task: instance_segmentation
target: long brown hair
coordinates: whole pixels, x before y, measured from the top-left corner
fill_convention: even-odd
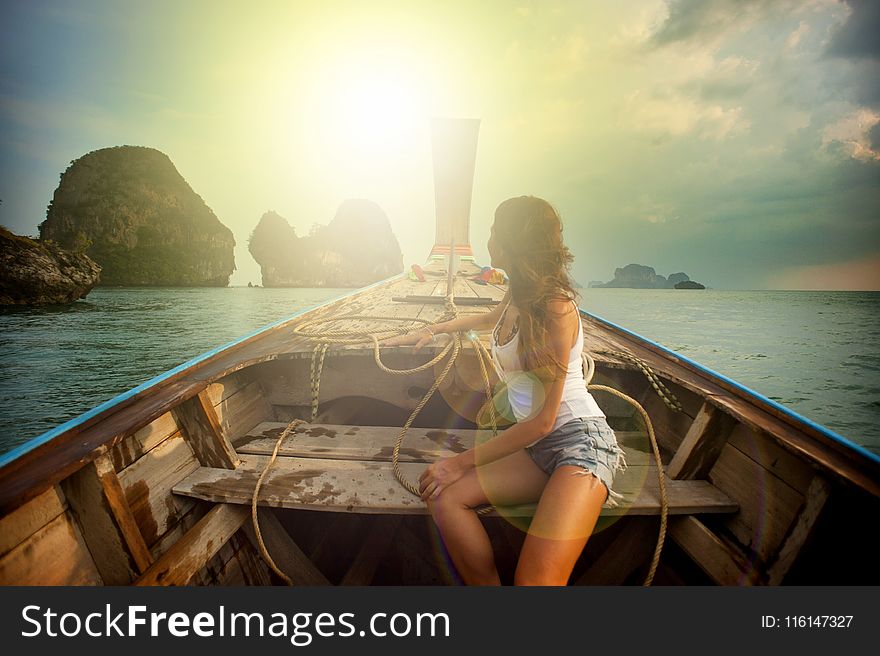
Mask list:
[[[556,210],[545,200],[530,195],[507,199],[499,205],[495,213],[495,238],[503,249],[510,283],[511,302],[520,310],[518,355],[525,371],[530,371],[544,381],[553,380],[566,372],[568,363],[559,363],[547,343],[547,328],[549,320],[549,304],[552,299],[576,300],[578,296],[568,271],[574,257],[562,240],[562,223]]]

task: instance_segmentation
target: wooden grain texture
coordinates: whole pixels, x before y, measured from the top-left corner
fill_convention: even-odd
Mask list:
[[[709,476],[709,481],[738,504],[741,510],[727,519],[726,527],[740,542],[744,549],[754,551],[765,563],[775,554],[801,507],[803,496],[779,478],[762,468],[730,444],[726,444]]]
[[[21,506],[11,513],[0,518],[0,556],[7,553],[65,511],[67,504],[62,491],[57,487],[52,487],[39,496]]]
[[[148,567],[152,559],[126,500],[110,458],[105,455],[90,463],[62,482],[71,512],[77,519],[82,528],[84,540],[106,585],[125,585]]]
[[[714,582],[720,585],[731,586],[753,585],[760,582],[760,574],[757,568],[746,560],[743,556],[713,533],[706,525],[697,518],[692,516],[670,518],[668,534]]]
[[[169,412],[162,415],[147,425],[131,434],[127,435],[117,444],[110,449],[109,454],[117,472],[129,466],[146,453],[160,444],[166,439],[179,432],[179,427],[171,413]]]
[[[208,385],[205,390],[209,397],[212,405],[216,406],[247,387],[256,380],[252,368],[236,371]]]
[[[173,496],[171,492],[174,485],[198,468],[199,464],[191,449],[182,436],[167,439],[162,445],[153,449],[132,465],[119,473],[120,482],[125,492],[126,498],[146,543],[151,546],[167,529],[178,521],[192,505],[190,501]]]
[[[206,502],[197,502],[189,506],[189,509],[174,523],[151,545],[150,550],[152,558],[155,561],[171,548],[175,542],[179,539],[207,513],[214,505]]]
[[[10,551],[0,559],[0,585],[16,585],[20,586],[37,585],[44,586],[81,585],[99,585],[103,583],[94,561],[83,540],[80,530],[68,512],[63,512]]]
[[[773,437],[780,445],[803,460],[808,460],[828,470],[836,478],[849,482],[876,497],[880,497],[880,464],[863,456],[852,450],[804,427],[793,426],[773,412],[765,411],[744,399],[730,396],[712,396],[706,399],[729,413],[752,429]]]
[[[329,585],[329,581],[315,566],[282,526],[272,510],[267,508],[259,508],[258,515],[260,530],[266,549],[278,568],[290,578],[294,585]],[[252,521],[248,519],[243,528],[256,552],[261,554]]]
[[[229,558],[221,557],[220,553],[211,560],[220,562],[216,567],[210,564],[205,568],[209,579],[207,584],[220,586],[271,585],[272,581],[267,567],[256,555],[248,539],[242,538],[243,532],[241,528],[226,544],[230,547]],[[189,580],[188,585],[196,584],[195,577]]]
[[[773,585],[781,584],[802,550],[811,537],[821,514],[825,507],[831,492],[831,487],[822,476],[816,475],[811,483],[805,496],[804,504],[790,532],[781,547],[775,561],[768,571],[768,584]]]
[[[203,568],[206,564],[247,520],[249,513],[247,507],[219,504],[210,511],[143,574],[135,583],[140,586],[166,585],[171,586],[185,585],[193,575]]]
[[[728,443],[763,468],[779,478],[801,494],[805,494],[812,480],[816,470],[812,467],[805,467],[803,460],[785,448],[775,439],[762,431],[755,431],[747,425],[742,423],[737,423],[727,439]]]
[[[248,525],[247,520],[242,528],[233,537],[230,541],[236,547],[232,556],[225,564],[216,577],[215,584],[223,586],[235,586],[248,585],[265,586],[273,584],[269,569],[259,556],[244,532],[244,527]]]
[[[184,436],[202,466],[220,467],[232,469],[237,466],[238,459],[234,449],[229,441],[206,391],[202,390],[194,397],[176,407],[172,412],[178,424],[182,427]]]
[[[421,399],[422,394],[411,394],[410,390],[416,388],[427,391],[437,375],[431,369],[408,375],[393,375],[380,370],[376,365],[372,354],[364,352],[352,357],[327,356],[324,361],[320,392],[321,403],[347,397],[367,397],[411,410]],[[272,362],[266,369],[264,381],[267,401],[272,405],[283,406],[311,406],[312,395],[309,383],[309,361]],[[382,352],[382,360],[388,368],[397,369],[412,368],[416,365],[431,360],[435,353],[425,352],[414,362],[411,354]]]
[[[224,435],[229,439],[234,439],[244,434],[260,422],[273,418],[272,408],[265,398],[260,382],[256,380],[244,386],[235,393],[214,403],[213,407]],[[216,397],[209,396],[213,402]]]
[[[735,423],[730,416],[710,404],[704,403],[670,462],[667,471],[669,477],[677,479],[704,479],[714,465]]]
[[[664,462],[670,460],[680,447],[693,421],[692,417],[697,417],[698,409],[688,414],[671,410],[657,394],[652,387],[648,387],[639,399],[636,399],[647,413],[651,421]]]
[[[376,426],[358,426],[315,423],[302,425],[284,440],[278,452],[280,456],[331,458],[337,460],[356,460],[391,461],[394,445],[400,432],[400,427]],[[438,458],[453,456],[472,448],[480,431],[468,429],[444,429],[411,427],[407,432],[401,445],[400,462],[432,462]],[[286,422],[263,422],[235,443],[236,450],[241,454],[258,455],[271,455],[278,438],[287,426]],[[625,431],[616,431],[617,439],[627,453],[627,462],[631,464],[647,464],[647,454],[629,446],[642,443],[646,437],[644,433]]]
[[[403,488],[396,479],[389,463],[285,457],[274,463],[261,488],[259,504],[263,506],[373,514],[426,514],[426,506],[420,499]],[[174,493],[210,501],[249,504],[258,476],[269,460],[261,456],[246,456],[238,470],[201,468],[174,487]],[[614,489],[625,497],[620,506],[603,510],[603,514],[659,514],[660,500],[655,467],[648,466],[631,466],[614,481]],[[737,511],[737,505],[705,481],[675,481],[666,479],[671,514],[702,512],[730,513]],[[532,516],[535,504],[493,510],[493,514],[509,516]],[[399,463],[403,474],[408,480],[416,481],[426,465],[420,463]]]

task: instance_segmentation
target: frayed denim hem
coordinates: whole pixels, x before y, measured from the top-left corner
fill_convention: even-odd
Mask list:
[[[614,458],[613,467],[608,467],[601,463],[597,463],[596,469],[599,469],[604,476],[599,473],[579,464],[581,468],[572,472],[573,475],[582,475],[591,474],[596,476],[606,487],[608,494],[606,500],[603,505],[603,508],[613,508],[618,507],[625,497],[621,494],[613,490],[611,484],[617,473],[625,471],[627,467],[625,453],[621,447],[615,442],[613,445]]]

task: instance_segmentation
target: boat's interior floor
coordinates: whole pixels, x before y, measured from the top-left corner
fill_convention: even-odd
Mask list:
[[[392,465],[393,448],[401,429],[397,427],[303,424],[282,442],[278,455],[261,487],[258,505],[272,507],[377,514],[423,514],[427,512],[426,504],[402,486],[395,476]],[[278,438],[287,425],[283,422],[262,422],[233,444],[242,463],[235,469],[201,467],[176,485],[173,493],[210,501],[235,504],[250,504],[258,478],[268,464]],[[657,471],[645,433],[617,430],[618,441],[626,453],[627,469],[616,476],[613,486],[624,498],[617,507],[603,509],[603,514],[616,514],[659,515],[661,504]],[[491,432],[461,429],[410,428],[400,449],[399,466],[404,477],[415,484],[428,462],[472,448],[476,440],[490,439]],[[737,504],[705,480],[673,480],[664,475],[670,514],[719,513],[736,512]],[[532,515],[535,505],[529,504],[500,509],[504,515]]]

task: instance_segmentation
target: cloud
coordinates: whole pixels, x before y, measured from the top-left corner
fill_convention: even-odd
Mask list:
[[[742,107],[724,107],[719,104],[701,102],[674,92],[663,92],[658,90],[651,94],[645,94],[637,90],[625,98],[626,111],[622,114],[630,129],[660,137],[678,137],[690,134],[696,135],[699,139],[720,141],[732,136],[749,132],[750,122],[742,117]]]
[[[729,56],[715,63],[709,71],[684,83],[681,87],[684,91],[696,93],[705,100],[716,101],[733,100],[738,99],[745,95],[753,85],[755,80],[755,75],[759,67],[759,62],[739,57]]]
[[[868,145],[872,150],[880,152],[880,122],[879,122],[869,129],[866,135],[868,140]]]
[[[727,0],[678,0],[669,3],[667,19],[652,36],[651,41],[654,46],[664,46],[669,44],[686,42],[711,43],[716,42],[732,31],[745,31],[769,16],[786,12],[799,4],[793,0],[741,0],[734,2]]]
[[[810,27],[808,23],[802,20],[796,29],[791,32],[787,38],[785,44],[787,49],[792,50],[796,48],[805,34],[809,31]]]
[[[875,0],[844,0],[851,12],[845,23],[833,34],[826,51],[828,55],[857,59],[880,59],[880,3]]]
[[[878,129],[880,125],[880,114],[867,108],[860,108],[847,114],[835,122],[826,126],[822,133],[822,145],[826,150],[830,147],[838,148],[847,155],[857,160],[868,162],[873,161],[880,161],[880,151],[877,147]]]
[[[824,265],[809,265],[790,267],[769,277],[768,282],[771,288],[814,290],[840,290],[869,291],[880,290],[880,253],[866,258]]]

